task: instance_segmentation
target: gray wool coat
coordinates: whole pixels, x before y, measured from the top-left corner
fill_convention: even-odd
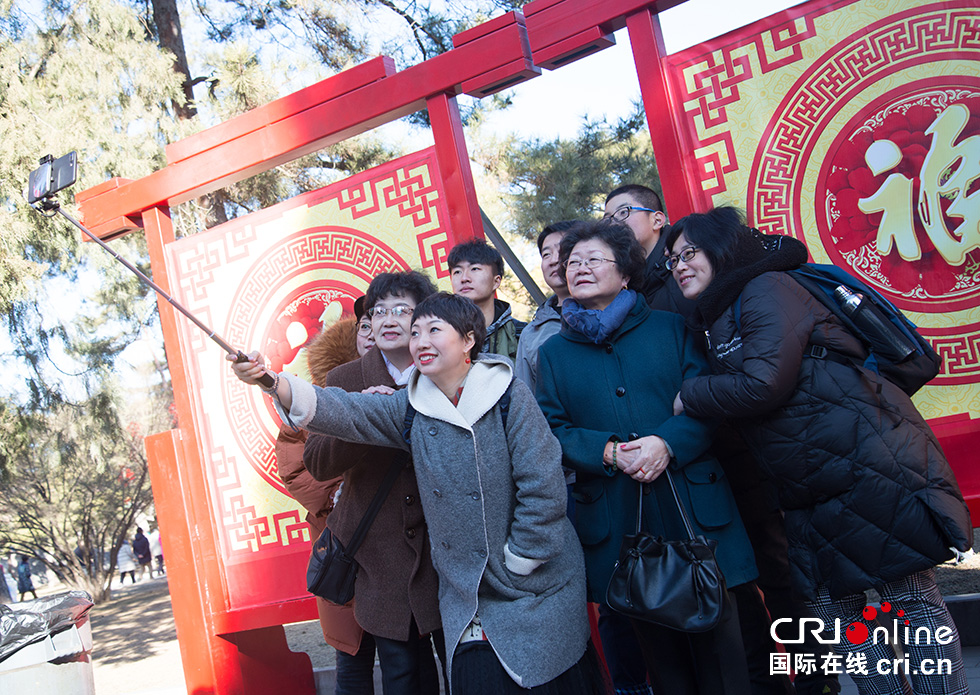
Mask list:
[[[561,325],[561,315],[558,309],[557,297],[553,294],[538,308],[532,321],[524,329],[521,334],[515,359],[515,376],[527,384],[532,393],[535,393],[538,370],[538,353],[541,346],[560,331]]]
[[[350,393],[337,388],[320,389],[284,373],[293,391],[291,413],[279,413],[287,423],[353,442],[403,448],[408,446],[401,432],[409,399],[417,411],[411,430],[411,449],[432,550],[432,560],[439,576],[439,597],[450,672],[452,656],[464,631],[478,612],[488,640],[505,669],[523,687],[539,686],[562,674],[583,656],[589,636],[583,552],[566,512],[566,493],[559,446],[527,386],[514,380],[505,433],[498,401],[514,378],[508,360],[488,355],[473,363],[457,407],[425,375],[414,374],[407,389],[391,395]]]

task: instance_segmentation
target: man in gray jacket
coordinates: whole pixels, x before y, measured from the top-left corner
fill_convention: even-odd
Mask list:
[[[525,382],[533,393],[536,387],[538,349],[551,337],[559,332],[561,325],[561,304],[569,295],[566,282],[560,272],[559,255],[559,245],[565,234],[579,223],[575,221],[561,221],[546,226],[538,236],[537,243],[541,257],[541,271],[545,282],[554,293],[538,308],[532,321],[524,329],[520,336],[515,361],[515,376]]]

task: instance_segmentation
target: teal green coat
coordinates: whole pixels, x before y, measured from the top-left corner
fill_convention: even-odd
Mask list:
[[[639,484],[621,471],[611,472],[602,464],[603,450],[610,440],[626,441],[653,434],[665,439],[675,458],[669,467],[696,532],[719,541],[716,555],[730,587],[757,577],[753,554],[723,470],[707,453],[717,422],[672,413],[673,402],[683,380],[710,373],[704,358],[697,350],[679,315],[650,310],[641,296],[619,329],[599,346],[563,324],[560,333],[540,347],[537,399],[562,448],[564,465],[575,470],[575,526],[584,549],[590,600],[604,603],[606,587],[618,556],[623,536],[635,531]],[[665,476],[658,477],[644,496],[644,530],[672,540],[686,537]]]

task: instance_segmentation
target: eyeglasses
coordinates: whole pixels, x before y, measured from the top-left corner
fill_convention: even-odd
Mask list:
[[[362,321],[357,324],[357,334],[363,336],[368,335],[372,333],[372,326],[370,321]]]
[[[642,211],[654,213],[661,211],[643,207],[626,205],[619,208],[611,214],[608,215],[604,215],[604,219],[611,219],[618,222],[623,222],[628,219],[632,211]]]
[[[698,247],[690,246],[684,249],[678,254],[669,255],[665,263],[665,267],[670,271],[674,270],[678,265],[682,261],[686,263],[690,262],[695,256],[700,249]]]
[[[414,308],[403,305],[399,305],[391,308],[380,306],[376,306],[367,310],[368,315],[372,318],[379,317],[384,317],[390,313],[393,317],[398,318],[404,316],[409,316],[413,313]]]
[[[568,260],[563,264],[567,271],[577,271],[583,266],[591,270],[596,270],[603,262],[616,262],[612,259],[608,259],[600,257],[593,257],[585,260],[573,259]]]

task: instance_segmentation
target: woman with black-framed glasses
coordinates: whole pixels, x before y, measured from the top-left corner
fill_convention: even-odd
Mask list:
[[[675,254],[670,255],[665,262],[665,267],[672,272],[681,262],[688,263],[693,260],[700,249],[695,246],[688,245]]]
[[[893,646],[877,639],[848,639],[833,645],[841,660],[859,656],[870,666],[867,673],[848,671],[862,695],[877,693],[968,693],[958,634],[935,581],[934,566],[971,547],[971,519],[959,488],[935,436],[910,399],[897,385],[863,366],[868,353],[860,340],[846,329],[837,317],[787,273],[807,260],[806,246],[792,237],[764,234],[748,227],[737,208],[723,207],[679,219],[666,238],[674,275],[685,296],[698,301],[692,320],[703,328],[714,374],[686,379],[675,401],[675,411],[702,417],[726,417],[739,430],[759,464],[774,483],[784,515],[793,588],[828,628],[824,638],[832,636],[834,621],[866,627],[866,590],[873,588],[896,608],[915,637],[898,645],[910,661],[911,673],[870,668],[894,657]],[[920,641],[920,628],[932,635],[945,630],[945,640]],[[926,671],[926,662],[948,664],[945,669]]]

